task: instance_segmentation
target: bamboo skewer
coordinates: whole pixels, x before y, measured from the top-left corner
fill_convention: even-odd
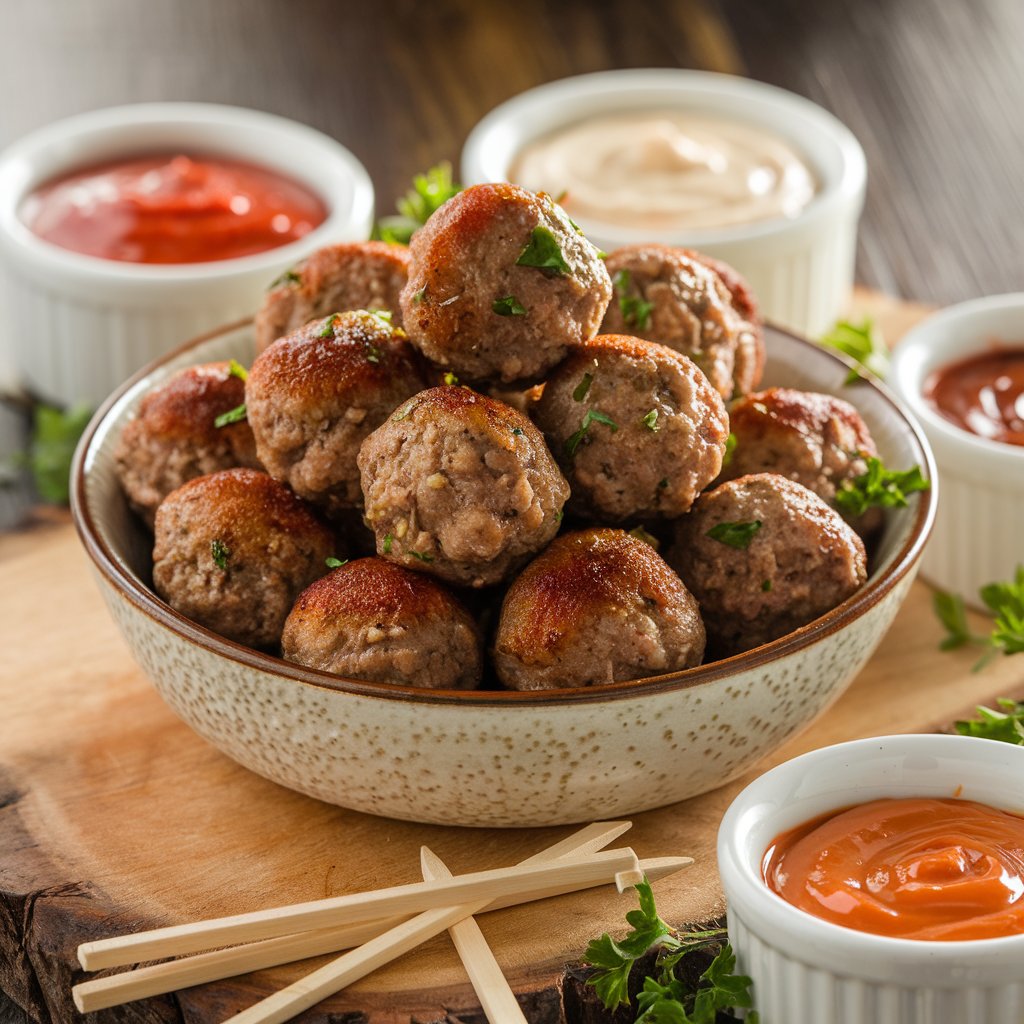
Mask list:
[[[489,1024],[528,1024],[513,992],[479,926],[472,916],[449,926],[448,931],[463,963]],[[421,869],[425,879],[450,877],[451,873],[443,861],[425,846],[421,850]]]
[[[642,879],[638,858],[630,848],[581,855],[570,864],[554,861],[479,871],[444,880],[408,884],[294,905],[93,941],[78,946],[79,961],[87,971],[207,950],[222,945],[251,941],[344,924],[351,925],[387,916],[394,916],[474,901],[483,907],[500,897],[553,886],[594,884],[613,881],[621,891]]]
[[[407,919],[397,917],[343,928],[332,928],[284,936],[186,957],[80,983],[71,990],[77,1007],[82,1012],[90,1012],[148,997],[349,948],[373,938]],[[653,882],[693,863],[689,858],[663,857],[640,860],[640,865],[646,877]],[[525,902],[561,895],[571,891],[563,887],[540,890],[518,896],[504,897],[489,904],[484,913]],[[605,842],[616,838],[613,834]]]

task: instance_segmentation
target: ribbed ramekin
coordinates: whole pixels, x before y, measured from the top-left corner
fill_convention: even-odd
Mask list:
[[[940,489],[935,528],[922,560],[921,574],[934,585],[959,594],[977,608],[983,608],[977,591],[985,584],[1011,578],[1016,566],[1024,564],[1024,447],[990,441],[959,428],[936,411],[923,395],[924,384],[936,369],[992,347],[994,341],[1024,346],[1024,292],[980,299],[953,306],[923,322],[904,337],[893,355],[889,381],[913,412],[930,441],[938,467]]]
[[[258,111],[201,103],[152,103],[99,110],[57,122],[28,135],[0,154],[0,256],[3,260],[5,305],[0,311],[0,343],[9,347],[20,383],[44,399],[65,404],[82,401],[95,406],[135,371],[198,333],[254,313],[268,284],[282,271],[323,244],[367,238],[373,215],[373,189],[365,169],[345,147],[307,126]],[[148,265],[106,260],[65,250],[35,237],[20,217],[25,197],[47,180],[89,165],[118,158],[173,151],[237,158],[276,170],[310,187],[328,206],[327,220],[301,239],[272,250],[240,258],[198,264]]]
[[[988,740],[948,735],[884,736],[831,746],[800,756],[762,775],[739,794],[725,814],[718,835],[718,864],[727,901],[729,936],[737,955],[738,969],[752,977],[754,1001],[762,1024],[991,1024],[1024,1020],[1024,935],[971,941],[929,942],[879,936],[844,928],[800,911],[767,888],[762,876],[762,861],[767,848],[778,834],[830,811],[885,797],[960,797],[1024,814],[1024,748]]]
[[[853,282],[856,235],[866,187],[866,163],[862,148],[849,130],[833,116],[810,101],[789,92],[751,80],[708,72],[668,69],[606,71],[561,80],[524,92],[494,109],[477,124],[463,148],[461,172],[465,183],[507,180],[514,158],[528,142],[591,115],[635,110],[686,109],[758,125],[792,144],[812,166],[820,186],[814,200],[797,216],[726,229],[680,232],[632,231],[582,220],[582,226],[594,243],[609,251],[625,244],[658,242],[695,248],[730,263],[747,278],[767,319],[809,337],[823,333],[848,307]]]

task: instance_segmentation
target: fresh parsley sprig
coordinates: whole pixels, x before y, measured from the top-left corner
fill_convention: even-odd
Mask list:
[[[619,307],[625,324],[643,332],[648,328],[651,314],[654,308],[654,303],[646,301],[641,294],[631,294],[632,288],[631,272],[623,268],[615,276],[613,283],[619,293]]]
[[[819,339],[819,344],[844,354],[856,364],[848,373],[844,384],[848,385],[865,378],[863,372],[884,379],[889,369],[890,352],[881,333],[870,317],[865,317],[860,323],[844,320],[838,320],[831,329]]]
[[[972,644],[988,649],[974,667],[975,672],[999,654],[1011,655],[1024,652],[1024,565],[1018,565],[1012,580],[987,584],[979,590],[980,598],[994,616],[993,626],[987,635],[973,633],[968,623],[964,602],[962,596],[939,591],[933,595],[933,609],[948,634],[940,641],[940,650],[951,650]]]
[[[756,520],[748,522],[722,522],[714,525],[706,532],[707,536],[737,550],[746,550],[756,534],[762,527],[762,521]]]
[[[69,500],[71,464],[76,446],[92,415],[92,410],[84,404],[65,410],[41,404],[34,408],[32,430],[27,456],[27,463],[39,495],[46,503],[67,504]]]
[[[426,223],[430,216],[447,201],[462,190],[462,186],[453,181],[451,163],[443,162],[415,176],[410,189],[396,203],[398,213],[378,219],[371,237],[387,242],[399,244],[408,244],[414,231]]]
[[[637,1024],[714,1024],[722,1013],[752,1006],[751,978],[735,973],[736,960],[729,944],[723,944],[695,985],[689,985],[677,975],[676,968],[686,955],[696,950],[720,945],[725,936],[721,929],[677,935],[658,915],[650,884],[646,880],[636,886],[640,907],[625,916],[632,929],[622,940],[613,940],[607,932],[589,944],[583,958],[585,962],[599,969],[587,980],[608,1011],[629,1003],[629,979],[635,964],[653,948],[659,949],[652,974],[646,977],[637,996]],[[746,1021],[757,1024],[757,1013],[749,1013]]]
[[[608,426],[612,433],[618,432],[618,424],[605,414],[595,409],[589,409],[582,419],[581,426],[565,441],[564,450],[568,457],[574,456],[579,445],[588,432],[592,423],[596,422]]]
[[[982,706],[976,707],[977,717],[972,719],[957,721],[954,726],[958,734],[989,739],[1024,746],[1024,703],[1007,698],[1000,698],[997,702],[1002,711]]]
[[[930,490],[930,482],[923,477],[919,464],[905,471],[891,471],[877,457],[868,456],[866,473],[851,480],[846,480],[835,493],[835,504],[840,511],[855,517],[862,515],[869,507],[903,507],[907,505],[907,495],[914,492]]]
[[[553,232],[544,225],[537,225],[532,229],[531,237],[516,260],[516,265],[539,269],[549,276],[560,276],[570,273],[571,269]]]

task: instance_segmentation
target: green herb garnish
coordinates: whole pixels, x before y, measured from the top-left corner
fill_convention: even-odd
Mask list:
[[[330,338],[334,336],[335,324],[340,315],[336,313],[329,316],[316,337],[322,339]]]
[[[272,290],[284,284],[297,284],[301,283],[301,274],[297,271],[293,269],[288,269],[272,281],[266,291]]]
[[[762,523],[759,519],[749,522],[724,522],[717,524],[707,531],[707,536],[731,547],[738,550],[747,550],[754,536],[762,528]]]
[[[414,293],[412,300],[414,305],[418,305],[422,303],[426,295],[427,287],[424,286]]]
[[[1018,565],[1012,581],[991,583],[981,588],[979,593],[983,602],[994,615],[994,622],[988,635],[975,634],[969,629],[963,597],[939,591],[933,595],[933,609],[948,633],[939,644],[941,650],[952,650],[969,644],[987,648],[986,653],[974,666],[975,672],[1000,653],[1008,655],[1024,652],[1024,565]]]
[[[503,316],[521,316],[526,315],[527,311],[514,295],[508,295],[493,301],[492,306],[493,313]]]
[[[657,432],[659,428],[658,428],[657,424],[659,412],[657,409],[652,409],[644,416],[642,422],[651,432]]]
[[[386,534],[383,540],[382,547],[382,552],[385,554],[390,554],[392,549],[393,536],[390,534]]]
[[[390,329],[392,324],[393,315],[391,311],[384,309],[372,309],[367,311],[372,316]]]
[[[761,590],[764,592],[768,592],[772,591],[773,587],[772,580],[770,579],[764,579],[761,584]]]
[[[391,418],[393,422],[397,422],[403,420],[409,416],[417,404],[415,400],[411,400],[394,412]]]
[[[881,379],[888,373],[890,353],[880,332],[870,317],[865,317],[863,321],[859,324],[844,320],[837,321],[830,331],[819,339],[819,345],[836,350],[854,361],[857,367],[851,368],[845,380],[846,386],[864,378],[861,370]]]
[[[609,427],[613,433],[617,432],[618,426],[609,416],[591,408],[584,416],[580,427],[565,443],[564,449],[567,456],[573,456],[584,436],[588,433],[591,423],[596,422],[603,424]]]
[[[380,364],[381,351],[375,346],[371,344],[367,346],[367,353],[366,357],[368,362],[375,364]]]
[[[452,181],[452,166],[447,162],[443,162],[414,177],[411,188],[396,202],[397,214],[380,218],[374,228],[373,237],[390,243],[408,244],[414,231],[426,223],[430,216],[447,201],[462,190],[462,186]]]
[[[997,702],[1001,711],[982,706],[975,708],[978,714],[976,718],[955,722],[955,728],[958,734],[1000,741],[1018,745],[1024,745],[1024,703],[1007,698],[1000,698]]]
[[[444,383],[449,386],[458,386],[459,382],[459,378],[454,373],[449,371],[444,373],[443,378]]]
[[[577,402],[582,402],[585,398],[589,390],[593,380],[593,376],[590,372],[585,372],[580,382],[573,391],[572,398]]]
[[[628,531],[629,535],[645,543],[656,551],[660,549],[660,542],[656,537],[645,530],[642,526],[639,525]]]
[[[226,571],[231,554],[230,550],[221,539],[217,538],[211,542],[211,552],[214,563],[221,571]]]
[[[730,432],[727,438],[722,465],[723,469],[731,463],[734,453],[738,443],[738,438],[734,433]]]
[[[669,482],[668,478],[663,478],[659,481],[657,486],[659,490],[663,490],[669,487]]]
[[[407,553],[412,557],[425,563],[429,563],[434,561],[434,557],[430,554],[411,550]]]
[[[750,977],[735,974],[735,956],[726,942],[693,986],[677,976],[676,967],[690,952],[719,946],[726,933],[719,929],[678,935],[658,916],[650,884],[645,880],[636,886],[641,909],[628,912],[626,918],[632,930],[617,942],[606,933],[589,944],[582,959],[598,970],[587,980],[608,1011],[629,1003],[629,981],[634,965],[652,949],[659,949],[653,973],[645,978],[637,1000],[638,1011],[637,1024],[715,1024],[720,1012],[752,1006]],[[745,1018],[750,1024],[757,1024],[757,1014],[752,1012]]]
[[[869,507],[903,507],[907,505],[907,495],[914,492],[929,490],[930,484],[922,475],[918,464],[903,472],[888,470],[878,458],[868,456],[867,461],[867,471],[853,480],[845,480],[835,495],[835,505],[841,511],[854,517],[862,515]]]
[[[333,569],[343,566],[348,563],[348,559],[342,560],[332,556],[325,559],[325,564],[328,568]]]
[[[243,382],[247,380],[248,376],[248,371],[239,362],[232,358],[229,363],[229,375],[241,379]]]
[[[221,428],[225,426],[239,422],[246,419],[247,413],[246,403],[243,403],[228,411],[217,416],[214,421],[215,428]]]
[[[80,404],[66,411],[46,405],[37,405],[33,412],[32,432],[29,443],[27,462],[35,487],[43,501],[56,504],[67,504],[69,500],[71,466],[76,446],[92,415],[91,408]]]
[[[639,294],[631,295],[632,284],[630,271],[623,269],[617,272],[613,280],[614,287],[621,293],[619,299],[619,307],[625,323],[642,331],[648,328],[651,314],[655,304],[645,300]]]
[[[537,268],[554,275],[563,275],[570,272],[570,268],[552,231],[544,225],[538,225],[532,229],[531,239],[524,248],[516,261],[516,265]]]
[[[514,427],[511,432],[515,436],[523,436],[524,432],[522,428]]]

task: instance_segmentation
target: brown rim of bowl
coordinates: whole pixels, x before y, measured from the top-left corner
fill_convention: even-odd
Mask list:
[[[820,618],[781,638],[738,655],[674,673],[597,686],[545,691],[478,690],[474,691],[430,690],[405,685],[359,681],[304,667],[236,643],[194,623],[163,602],[122,565],[100,537],[85,499],[85,457],[101,424],[111,410],[137,383],[169,362],[208,341],[251,324],[252,320],[244,319],[206,333],[182,345],[144,367],[109,396],[91,420],[76,449],[72,470],[71,511],[81,542],[103,578],[144,614],[184,639],[234,662],[314,687],[368,697],[436,704],[535,708],[625,699],[689,688],[716,681],[801,650],[835,632],[873,607],[908,573],[919,557],[934,520],[937,473],[932,453],[919,427],[899,400],[884,385],[874,379],[866,381],[902,419],[914,441],[932,488],[918,494],[914,528],[884,575],[870,582]],[[780,327],[765,326],[850,370],[854,363]]]

